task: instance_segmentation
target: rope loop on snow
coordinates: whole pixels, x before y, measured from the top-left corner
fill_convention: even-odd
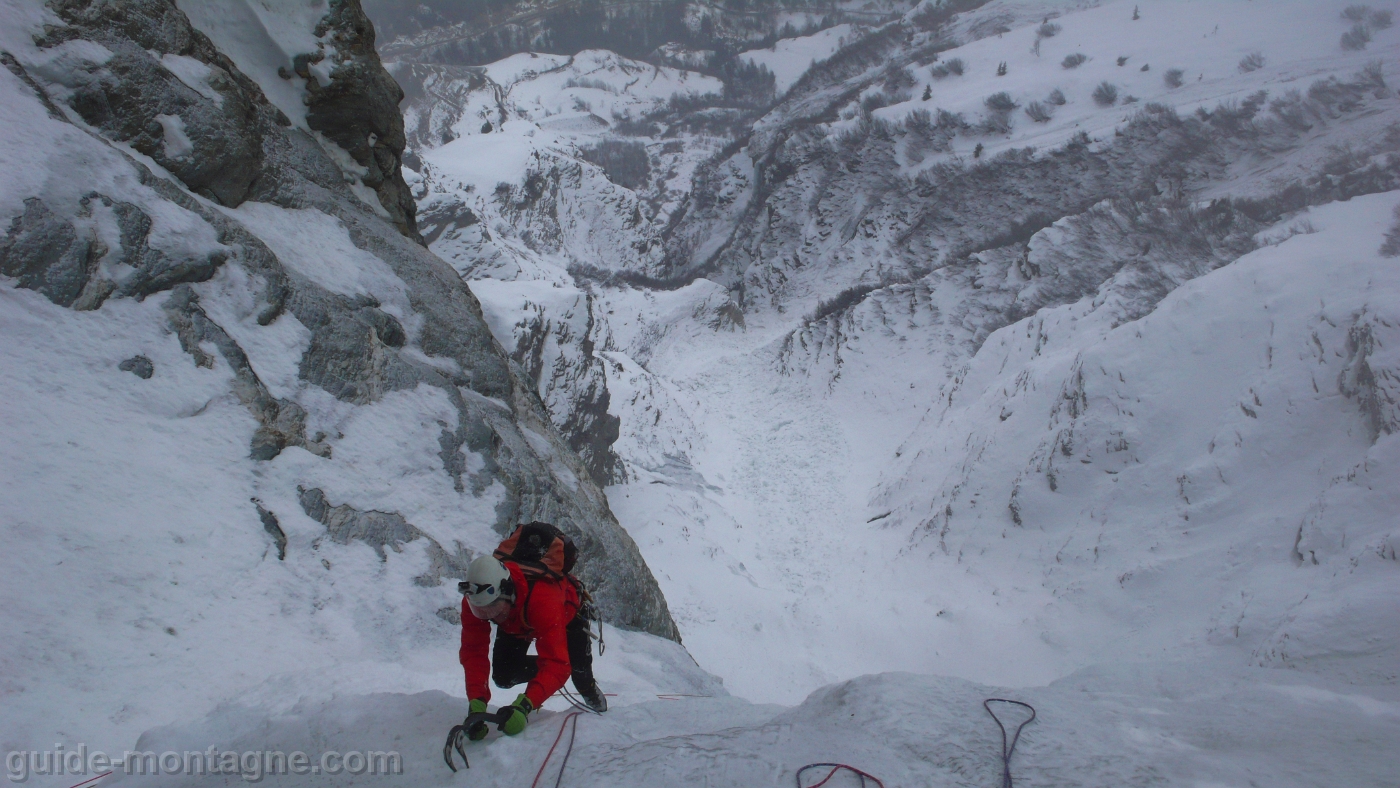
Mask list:
[[[589,706],[579,697],[568,690],[567,688],[561,687],[557,694],[562,697],[579,712],[600,715],[603,713],[594,709]]]
[[[538,788],[540,780],[558,745],[563,736],[565,729],[569,727],[571,732],[553,788],[560,788],[563,774],[575,743],[577,730],[577,721],[582,712],[574,711],[566,715],[556,737],[532,782],[531,788]]]
[[[1029,704],[1019,701],[1000,698],[988,698],[983,701],[983,706],[997,723],[1001,731],[1002,743],[1003,776],[1001,788],[1013,788],[1010,766],[1010,762],[1024,727],[1036,719],[1036,710]],[[1017,727],[1008,747],[1007,742],[1007,731],[1005,726],[989,705],[994,702],[1006,703],[1023,707],[1031,712],[1031,716]]]
[[[867,778],[880,788],[884,788],[882,781],[868,773],[850,765],[838,763],[813,763],[801,767],[796,774],[796,780],[797,788],[819,788],[827,783],[838,771],[845,769],[857,775],[861,781],[862,788],[866,785]],[[811,768],[831,767],[831,771],[818,782],[810,786],[802,786],[802,774]]]

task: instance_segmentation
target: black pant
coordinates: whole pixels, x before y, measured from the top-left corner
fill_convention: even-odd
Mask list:
[[[529,681],[535,677],[538,671],[537,656],[526,654],[530,640],[508,634],[498,627],[492,658],[493,667],[492,676],[494,683],[500,688],[509,688]],[[581,610],[566,627],[566,639],[572,679],[576,689],[583,691],[593,686],[591,639],[589,633],[589,621]]]

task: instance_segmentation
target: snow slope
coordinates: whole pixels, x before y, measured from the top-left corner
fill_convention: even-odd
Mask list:
[[[274,746],[281,751],[400,752],[403,775],[258,775],[288,785],[339,785],[411,780],[414,785],[521,785],[533,775],[538,785],[634,786],[792,784],[801,766],[821,762],[844,762],[868,772],[888,786],[927,784],[958,786],[994,786],[1001,779],[1000,732],[980,704],[1004,691],[955,679],[888,673],[827,686],[791,709],[754,705],[735,698],[663,698],[616,707],[603,716],[584,715],[574,725],[559,712],[538,712],[523,735],[511,740],[498,735],[467,748],[471,769],[453,775],[440,759],[440,730],[465,711],[465,703],[439,694],[347,696],[301,704],[275,716],[231,706],[196,726],[151,731],[137,745],[149,753],[204,751],[210,744],[239,755]],[[1038,718],[1025,729],[1010,765],[1016,783],[1047,786],[1264,785],[1285,787],[1327,785],[1384,786],[1394,779],[1386,754],[1400,730],[1400,698],[1391,687],[1369,695],[1303,675],[1254,669],[1229,671],[1170,663],[1082,671],[1045,687],[1014,694],[1036,708]],[[117,776],[104,785],[224,785],[237,777]],[[1010,730],[1030,715],[1020,708],[994,704]],[[818,767],[802,775],[799,785],[816,785],[830,770]],[[856,785],[856,775],[841,772],[828,785]]]
[[[936,167],[956,167],[947,200],[1014,200],[1023,181],[1035,200],[1069,200],[1032,173],[1081,130],[1089,135],[1084,168],[1152,155],[1152,133],[1119,141],[1124,122],[1150,100],[1215,114],[1261,89],[1276,97],[1350,75],[1395,46],[1394,30],[1379,29],[1365,52],[1341,50],[1342,5],[1140,4],[1142,20],[1132,21],[1133,4],[992,3],[955,20],[950,35],[970,42],[938,54],[968,63],[964,77],[932,78],[932,60],[915,69],[910,100],[871,112],[892,125],[891,143],[856,150],[892,157],[843,160],[834,139],[859,119],[859,97],[883,90],[883,64],[821,93],[849,112],[816,117],[827,139],[804,126],[800,96],[761,121],[749,147],[711,171],[718,219],[695,236],[746,267],[728,285],[743,322],[721,320],[720,285],[703,279],[677,291],[577,286],[541,254],[536,273],[513,267],[500,278],[549,280],[552,297],[528,283],[484,282],[478,287],[502,344],[525,341],[558,301],[574,316],[589,302],[587,335],[605,376],[626,482],[609,487],[609,500],[658,573],[692,653],[742,697],[791,704],[820,685],[883,669],[938,673],[1001,686],[1038,684],[1108,659],[1218,659],[1228,664],[1302,665],[1365,682],[1392,682],[1393,638],[1360,622],[1394,588],[1388,555],[1386,482],[1332,483],[1367,468],[1389,480],[1384,441],[1370,448],[1366,393],[1339,381],[1357,308],[1386,302],[1391,264],[1375,257],[1394,197],[1370,197],[1285,215],[1273,229],[1247,221],[1204,238],[1170,200],[1269,195],[1290,180],[1394,159],[1384,130],[1398,119],[1392,93],[1370,89],[1360,107],[1319,117],[1306,132],[1244,134],[1170,172],[1165,161],[1117,187],[1157,186],[1159,202],[1132,209],[1110,202],[1050,206],[1062,221],[954,267],[899,283],[915,225],[954,247],[957,229],[938,223],[940,195],[899,180]],[[1239,323],[1210,329],[1248,338],[1235,349],[1208,346],[1193,352],[1221,354],[1215,374],[1141,383],[1120,394],[1140,419],[1102,424],[1068,448],[1056,436],[1084,430],[1057,397],[1076,388],[1083,357],[1147,320],[1159,334],[1142,370],[1197,366],[1176,355],[1192,325],[1220,313]],[[1316,412],[1296,405],[1283,416],[1261,415],[1237,354],[1258,351],[1259,315],[1281,309],[1224,273],[1267,264],[1255,260],[1287,260],[1294,342],[1325,324],[1331,368],[1319,377]],[[1020,106],[1057,86],[1069,99],[1045,125],[1015,111],[1008,134],[955,134],[950,150],[913,160],[896,125],[913,109],[944,107],[977,122],[988,94],[1005,89]],[[1334,497],[1367,511],[1364,538],[1331,570],[1293,565],[1298,530]],[[1242,425],[1264,431],[1273,443],[1231,458],[1239,487],[1206,480],[1223,449],[1197,453]],[[1173,323],[1145,319],[1182,302],[1161,298],[1182,285],[1214,302]],[[1169,541],[1161,529],[1181,518],[1191,484],[1211,486],[1209,508]],[[777,159],[800,168],[766,193],[758,184],[768,138]],[[873,292],[810,324],[810,309],[856,282]],[[1317,248],[1356,262],[1356,276],[1305,282],[1302,271],[1332,270]],[[1046,470],[1067,464],[1100,482],[1050,490]],[[1176,402],[1227,401],[1204,415],[1189,439]],[[995,203],[981,214],[965,209],[969,230],[995,236],[1002,213]],[[1123,497],[1127,456],[1142,459],[1143,498]],[[1101,108],[1086,94],[1108,77],[1119,85],[1120,104]],[[1170,89],[1161,72],[1179,65],[1201,77]],[[1302,303],[1319,287],[1323,304],[1350,303],[1339,317]],[[1237,61],[1253,51],[1265,52],[1265,67],[1242,73]],[[1021,159],[995,153],[1044,145],[1018,176]],[[1047,14],[1062,29],[1029,51]],[[1090,59],[1075,70],[1059,65],[1064,53],[1083,50]],[[971,147],[980,142],[995,162],[974,170]],[[1357,597],[1340,608],[1317,606],[1317,595]],[[1033,380],[1039,398],[1030,410],[1020,401]],[[1113,345],[1123,365],[1141,352]],[[1290,465],[1299,443],[1318,448]],[[1356,166],[1332,157],[1350,148]],[[745,214],[747,199],[768,201]]]
[[[1292,565],[1292,543],[1327,488],[1368,458],[1362,400],[1343,397],[1335,368],[1318,379],[1322,398],[1338,408],[1327,419],[1312,414],[1262,427],[1233,402],[1250,394],[1238,361],[1224,361],[1212,381],[1232,407],[1210,412],[1212,435],[1244,423],[1266,431],[1281,443],[1234,461],[1289,491],[1260,493],[1270,504],[1252,504],[1252,481],[1234,489],[1236,511],[1200,528],[1218,537],[1166,569],[1157,525],[1181,517],[1177,478],[1187,474],[1200,485],[1209,462],[1153,442],[1152,497],[1118,510],[1111,482],[1050,492],[1044,474],[1063,423],[1043,432],[1065,379],[1036,383],[1043,404],[1027,413],[1015,400],[1040,370],[1052,336],[1071,362],[1101,340],[1088,327],[1111,328],[1153,310],[1162,293],[1239,255],[1219,249],[1204,257],[1164,236],[1151,236],[1161,259],[1199,268],[1150,285],[1128,269],[1036,318],[996,322],[995,282],[1007,280],[1026,310],[1037,310],[1036,290],[1065,287],[1086,263],[1119,265],[1142,253],[1122,232],[1133,222],[1120,214],[1042,230],[1026,243],[992,253],[965,275],[950,269],[910,284],[880,288],[858,305],[805,328],[801,312],[881,269],[880,247],[896,247],[902,203],[889,202],[890,221],[863,222],[852,241],[830,232],[841,211],[783,214],[841,181],[798,181],[795,194],[773,202],[752,236],[763,278],[748,278],[744,333],[715,332],[695,343],[681,322],[663,322],[642,363],[652,387],[670,387],[684,420],[613,401],[623,432],[656,433],[653,424],[686,425],[666,444],[687,446],[683,459],[640,458],[630,483],[610,488],[610,500],[660,575],[692,652],[742,696],[792,703],[820,684],[875,670],[936,671],[994,684],[1037,684],[1101,659],[1218,654],[1237,663],[1269,661],[1315,579]],[[1349,53],[1317,35],[1289,59],[1299,28],[1345,29],[1335,8],[1270,8],[1287,23],[1240,3],[1212,7],[1255,48],[1272,35],[1275,66],[1241,75],[1229,39],[1209,39],[1208,59],[1218,67],[1209,93],[1181,89],[1189,101],[1309,83],[1374,57],[1394,31],[1381,31],[1367,52]],[[1015,11],[1034,25],[940,54],[987,66],[934,83],[940,100],[979,100],[1029,68],[1034,30],[1045,12],[1060,11],[1061,34],[1042,42],[1042,62],[1078,30],[1101,30],[1083,42],[1117,47],[1105,24],[1132,32],[1131,3],[1082,11],[1044,4],[988,5],[982,18]],[[1288,218],[1262,237],[1276,240],[1300,229],[1322,229],[1255,254],[1283,254],[1314,242],[1341,256],[1372,261],[1349,282],[1328,280],[1324,304],[1357,297],[1382,304],[1387,285],[1366,283],[1391,266],[1375,257],[1393,199],[1374,197]],[[1361,145],[1397,119],[1387,98],[1383,109],[1327,126],[1326,136],[1301,140],[1276,154],[1212,163],[1225,169],[1200,187],[1202,195],[1255,194],[1316,167],[1331,145]],[[1141,10],[1152,32],[1130,42],[1148,51],[1160,86],[1159,55],[1184,52],[1214,11],[1148,4]],[[1383,667],[1397,645],[1379,628],[1351,646],[1325,646],[1310,662],[1373,682],[1393,680]],[[1384,561],[1360,576],[1344,574],[1332,594],[1360,594],[1357,611],[1376,610],[1381,587],[1394,588]],[[1175,402],[1199,402],[1204,394],[1155,381],[1124,396],[1166,409],[1154,422],[1176,424]],[[1107,138],[1128,113],[1083,101],[1060,118]],[[1133,446],[1146,439],[1137,421],[1096,433],[1094,463],[1121,459],[1115,429]],[[1221,286],[1217,310],[1239,319],[1246,294],[1218,273],[1194,282],[1193,294]],[[1095,539],[1107,520],[1119,524],[1118,559],[1094,561]],[[1371,514],[1368,536],[1350,557],[1385,553],[1386,518]],[[1332,354],[1347,358],[1352,315],[1330,313]],[[1172,369],[1171,351],[1184,340],[1170,333],[1141,358],[1144,365]],[[1286,442],[1347,448],[1285,466]],[[1040,126],[1020,116],[1009,139],[981,138],[988,145],[1025,145]],[[949,392],[980,398],[977,411],[950,410]],[[1382,483],[1371,482],[1366,505],[1383,512]],[[1058,58],[1038,66],[1045,79],[1064,80]],[[779,234],[778,221],[807,222],[796,239]],[[639,373],[608,370],[611,382],[631,386]],[[1145,574],[1170,576],[1133,591],[1130,580]],[[991,57],[1012,62],[1008,77],[996,77]],[[613,331],[619,352],[632,352],[626,333]],[[951,543],[938,541],[951,504]],[[1365,626],[1337,623],[1348,642]],[[1222,330],[1257,337],[1257,323]],[[840,188],[880,188],[878,176]],[[1256,315],[1281,308],[1253,301]],[[780,259],[801,245],[801,261]],[[1296,301],[1298,321],[1312,312]],[[599,300],[627,301],[626,291]]]
[[[776,90],[779,95],[785,92],[817,61],[827,58],[843,47],[848,39],[854,40],[855,29],[850,24],[842,24],[818,32],[812,35],[778,40],[770,49],[752,50],[739,54],[743,60],[766,68],[774,74]]]
[[[993,93],[1005,91],[1018,106],[1011,114],[1010,132],[955,139],[948,157],[971,158],[973,148],[980,141],[988,158],[1009,149],[1033,146],[1042,149],[1060,145],[1082,130],[1095,139],[1109,133],[1131,113],[1147,102],[1165,102],[1185,114],[1230,100],[1238,101],[1263,88],[1276,96],[1292,88],[1305,92],[1318,73],[1353,71],[1370,61],[1393,59],[1400,37],[1396,28],[1378,29],[1366,49],[1347,53],[1337,42],[1352,24],[1340,17],[1345,2],[1283,3],[1260,8],[1251,3],[1174,0],[1135,2],[1121,0],[1079,10],[1078,3],[997,2],[980,9],[981,18],[999,17],[1015,29],[939,53],[941,63],[956,58],[965,62],[965,75],[936,78],[931,71],[939,64],[910,68],[916,82],[905,89],[910,99],[876,110],[873,116],[898,123],[915,110],[960,112],[973,124],[992,113],[985,102]],[[1093,99],[1094,89],[1105,81],[1117,88],[1117,102],[1107,109]],[[1040,102],[1053,116],[1045,123],[1034,122],[1024,111],[1031,102]],[[1048,38],[1039,38],[1040,19],[1047,15],[1061,30]],[[1256,52],[1262,57],[1262,67],[1246,72],[1239,63]],[[1181,69],[1183,84],[1175,89],[1164,78],[1171,69]],[[1063,59],[1076,53],[1088,58],[1080,66],[1065,69]],[[1058,88],[1067,102],[1057,107],[1047,97]],[[913,168],[928,167],[947,158],[932,156]],[[995,74],[1001,62],[1008,66],[1005,76]],[[926,86],[931,92],[930,100],[921,99]],[[1139,9],[1140,19],[1132,20],[1133,8]]]
[[[609,488],[609,500],[659,575],[689,650],[738,696],[794,704],[817,687],[880,670],[955,676],[1000,687],[1040,685],[1102,661],[1203,660],[1226,672],[1248,664],[1307,668],[1384,695],[1398,644],[1375,616],[1395,593],[1387,494],[1396,485],[1386,438],[1372,446],[1367,401],[1340,378],[1359,298],[1372,306],[1394,300],[1393,264],[1376,256],[1396,193],[1290,213],[1275,228],[1212,240],[1204,253],[1188,238],[1136,234],[1143,219],[1112,204],[1053,205],[1066,218],[1023,242],[987,250],[969,268],[922,274],[910,284],[881,282],[920,254],[908,246],[912,210],[933,210],[926,225],[958,241],[953,229],[939,229],[938,194],[907,188],[902,180],[943,166],[1014,202],[1018,181],[1004,152],[1037,145],[1043,158],[1081,133],[1111,162],[1153,152],[1151,140],[1115,143],[1124,123],[1151,101],[1211,114],[1260,90],[1284,98],[1334,76],[1343,81],[1396,46],[1394,30],[1378,30],[1367,51],[1337,47],[1342,5],[991,3],[955,22],[951,35],[967,43],[938,54],[968,64],[964,77],[933,78],[933,60],[913,65],[909,99],[861,116],[860,99],[884,91],[884,63],[831,88],[815,83],[837,111],[804,95],[758,123],[750,146],[711,171],[717,222],[696,225],[696,261],[720,250],[752,265],[727,286],[703,279],[674,291],[593,286],[560,270],[594,250],[573,241],[513,243],[539,214],[513,213],[474,196],[482,220],[463,230],[511,247],[512,265],[484,253],[435,243],[476,286],[504,345],[544,348],[541,384],[558,422],[579,400],[567,376],[584,336],[606,378],[609,413],[620,421],[614,446],[627,480]],[[1249,147],[1233,140],[1184,172],[1125,177],[1119,187],[1159,186],[1164,197],[1261,196],[1335,165],[1329,157],[1351,145],[1357,159],[1388,163],[1385,128],[1397,119],[1392,93],[1369,93],[1362,108],[1326,116],[1295,136]],[[542,131],[509,122],[513,138],[463,137],[425,156],[429,165],[500,168],[517,182],[557,164],[534,160]],[[1074,420],[1063,393],[1076,393],[1086,357],[1110,356],[1103,369],[1139,364],[1142,380],[1109,399],[1137,416],[1083,423]],[[1269,354],[1265,315],[1284,310],[1290,322],[1287,394],[1264,394],[1239,354]],[[972,130],[952,136],[949,149],[912,155],[899,127],[914,109],[961,111]],[[769,139],[800,168],[829,155],[849,174],[799,173],[778,185],[764,210],[745,213],[747,199],[764,199],[760,169]],[[1347,550],[1301,564],[1299,525],[1324,544],[1343,541],[1317,512],[1348,506],[1367,525],[1350,527]],[[894,128],[890,159],[841,160],[837,140],[863,122]],[[868,284],[874,292],[812,324],[804,316],[851,284]],[[999,90],[1021,106],[1011,113],[1009,132],[976,131]],[[1315,324],[1331,368],[1299,390]],[[1279,270],[1270,285],[1291,294],[1281,303],[1267,299],[1235,271]],[[1036,123],[1022,111],[1058,87],[1068,98],[1047,123]],[[1262,431],[1259,449],[1207,450],[1243,426]],[[993,235],[1006,213],[995,204],[967,221]],[[558,203],[597,198],[587,181],[568,180]],[[1100,81],[1119,86],[1119,104],[1099,107],[1088,94]],[[1261,416],[1250,387],[1266,402],[1292,397],[1283,414]],[[1194,70],[1197,79],[1172,89],[1162,80],[1168,68]],[[650,236],[611,225],[612,250]],[[1050,14],[1062,30],[1030,52],[1042,20]],[[597,266],[651,270],[613,250]],[[1163,379],[1148,372],[1215,365],[1215,371]],[[1190,340],[1199,332],[1242,337],[1232,346]],[[1247,53],[1265,53],[1265,67],[1243,73],[1237,64]],[[1184,421],[1179,403],[1224,403]],[[1096,265],[1108,272],[1081,292],[1074,282]],[[826,143],[780,142],[793,126]],[[1083,50],[1089,59],[1075,70],[1061,66],[1064,54]],[[1122,338],[1153,331],[1150,353]],[[744,306],[738,322],[727,315],[724,293]]]

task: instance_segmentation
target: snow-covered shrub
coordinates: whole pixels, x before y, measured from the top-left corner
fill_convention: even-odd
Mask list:
[[[987,97],[984,102],[985,106],[989,109],[998,112],[1009,112],[1015,109],[1019,106],[1010,96],[1006,91],[1000,91]]]
[[[887,67],[883,75],[883,91],[888,94],[893,95],[916,84],[916,80],[912,72],[906,67],[897,67],[893,65]]]
[[[1135,104],[1138,100],[1135,96],[1131,95],[1125,95],[1122,100],[1122,104]]]
[[[932,114],[928,110],[918,109],[910,113],[905,119],[903,124],[906,132],[921,137],[930,137],[934,129],[934,123]]]
[[[1111,83],[1107,81],[1103,81],[1096,87],[1092,93],[1092,97],[1096,104],[1104,107],[1111,106],[1116,103],[1118,96],[1117,88]]]
[[[1168,87],[1173,89],[1181,87],[1184,83],[1184,70],[1177,68],[1173,68],[1166,71],[1163,78],[1164,82]]]
[[[1389,28],[1393,23],[1393,16],[1391,11],[1387,10],[1372,11],[1368,20],[1370,27],[1374,30],[1381,30]]]
[[[639,189],[648,183],[650,176],[650,162],[645,145],[639,142],[616,140],[604,140],[595,145],[580,150],[583,159],[601,167],[609,181],[629,189]]]
[[[1008,72],[1008,66],[1006,61],[1001,61],[996,70],[996,76],[1005,76]]]
[[[1355,109],[1359,104],[1364,94],[1364,85],[1343,83],[1333,77],[1313,83],[1309,88],[1307,95],[1310,100],[1321,107],[1327,114],[1332,116]]]
[[[977,125],[977,133],[984,135],[995,135],[1008,134],[1012,128],[1009,112],[993,111],[982,118]]]
[[[1128,56],[1119,56],[1116,60],[1117,66],[1121,67],[1125,65],[1129,58]]]
[[[940,109],[937,112],[937,127],[941,129],[960,130],[969,128],[963,114]]]
[[[1378,252],[1383,256],[1390,258],[1400,257],[1400,205],[1397,206],[1393,214],[1395,220],[1390,228],[1385,235],[1385,240]]]
[[[885,118],[873,117],[870,120],[870,136],[875,139],[885,141],[889,141],[893,139],[900,130],[899,126],[894,122]]]
[[[910,20],[917,29],[924,31],[931,31],[938,28],[950,20],[955,15],[965,10],[964,3],[932,2],[923,4],[921,9],[911,16]]]
[[[735,59],[721,67],[719,76],[724,82],[723,94],[724,98],[744,106],[765,107],[772,103],[776,96],[776,82],[774,74],[764,65],[744,60]]]
[[[1366,84],[1378,90],[1386,88],[1382,61],[1376,60],[1368,63],[1356,76],[1359,83]]]
[[[1230,136],[1236,136],[1250,127],[1253,120],[1268,99],[1267,91],[1260,90],[1240,102],[1228,101],[1220,103],[1213,111],[1207,111],[1204,107],[1198,108],[1197,115],[1200,119],[1209,123],[1214,127]]]
[[[1369,5],[1358,4],[1349,6],[1341,12],[1342,18],[1352,22],[1362,22],[1366,20],[1371,13],[1372,9]]]
[[[1255,52],[1245,56],[1239,61],[1238,66],[1239,71],[1243,73],[1248,73],[1259,69],[1264,66],[1266,61],[1261,52]]]
[[[1059,24],[1048,22],[1044,22],[1037,30],[1037,38],[1051,38],[1061,32],[1062,28]]]
[[[1034,122],[1041,123],[1048,122],[1051,118],[1051,110],[1044,104],[1038,101],[1032,101],[1025,107],[1025,112]]]
[[[965,70],[965,64],[963,60],[959,58],[951,58],[953,59],[935,65],[930,71],[931,76],[935,79],[941,80],[951,76],[960,76],[964,74]]]
[[[1299,90],[1288,90],[1283,97],[1277,98],[1270,103],[1270,111],[1286,125],[1300,131],[1310,130],[1313,126],[1309,119],[1309,115],[1303,105],[1303,99]]]
[[[601,80],[575,77],[570,77],[565,83],[564,88],[574,88],[595,89],[615,94],[618,92],[616,88],[609,84]]]
[[[1340,40],[1340,44],[1343,49],[1350,51],[1358,51],[1364,49],[1371,40],[1371,32],[1367,25],[1361,23],[1357,23],[1347,32],[1342,35]]]
[[[614,112],[612,116],[612,131],[625,136],[641,136],[650,137],[659,135],[661,130],[658,124],[646,118],[634,119],[628,114],[621,114]]]
[[[1047,103],[1057,106],[1063,106],[1067,101],[1064,93],[1060,89],[1056,88],[1051,91],[1047,99]]]
[[[862,98],[860,106],[862,114],[867,115],[878,109],[890,105],[890,97],[882,92],[875,92]]]
[[[847,152],[854,152],[859,150],[870,135],[870,125],[867,117],[862,117],[855,125],[846,129],[832,139],[832,143],[838,151]]]
[[[870,293],[884,286],[880,284],[864,284],[852,286],[841,291],[830,299],[820,300],[814,312],[805,322],[809,324],[846,310],[863,300]]]
[[[1081,53],[1074,53],[1066,56],[1061,63],[1063,69],[1071,69],[1076,68],[1088,60],[1087,56]]]

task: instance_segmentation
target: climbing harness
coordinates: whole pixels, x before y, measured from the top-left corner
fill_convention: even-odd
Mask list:
[[[864,788],[867,778],[880,788],[884,788],[883,784],[879,779],[868,773],[846,764],[834,763],[813,763],[802,767],[797,771],[796,778],[797,788],[819,788],[827,783],[841,769],[847,770],[857,775],[861,781],[862,788]],[[822,767],[831,767],[831,771],[819,781],[810,786],[804,786],[802,782],[802,774],[808,770]]]
[[[496,712],[475,712],[468,715],[462,724],[456,725],[450,729],[443,751],[444,760],[454,773],[458,770],[453,761],[452,754],[454,749],[463,761],[463,768],[471,768],[464,747],[464,741],[467,737],[468,729],[478,722],[487,723],[495,723],[499,726],[503,726],[510,715],[512,707],[504,706]]]
[[[565,728],[570,728],[570,735],[553,788],[560,788],[563,774],[575,743],[577,730],[577,721],[582,712],[575,711],[567,714],[551,747],[532,782],[531,788],[538,788],[540,779],[554,752],[563,736]]]
[[[1001,788],[1013,788],[1010,766],[1010,762],[1022,731],[1025,726],[1036,719],[1036,710],[1029,704],[1018,701],[1000,698],[988,698],[983,701],[983,706],[997,723],[1001,731],[1002,741],[1003,774]],[[1017,727],[1014,734],[1011,738],[1009,748],[1007,744],[1007,731],[1005,726],[989,705],[994,702],[1005,703],[1023,707],[1031,712],[1031,716]]]

